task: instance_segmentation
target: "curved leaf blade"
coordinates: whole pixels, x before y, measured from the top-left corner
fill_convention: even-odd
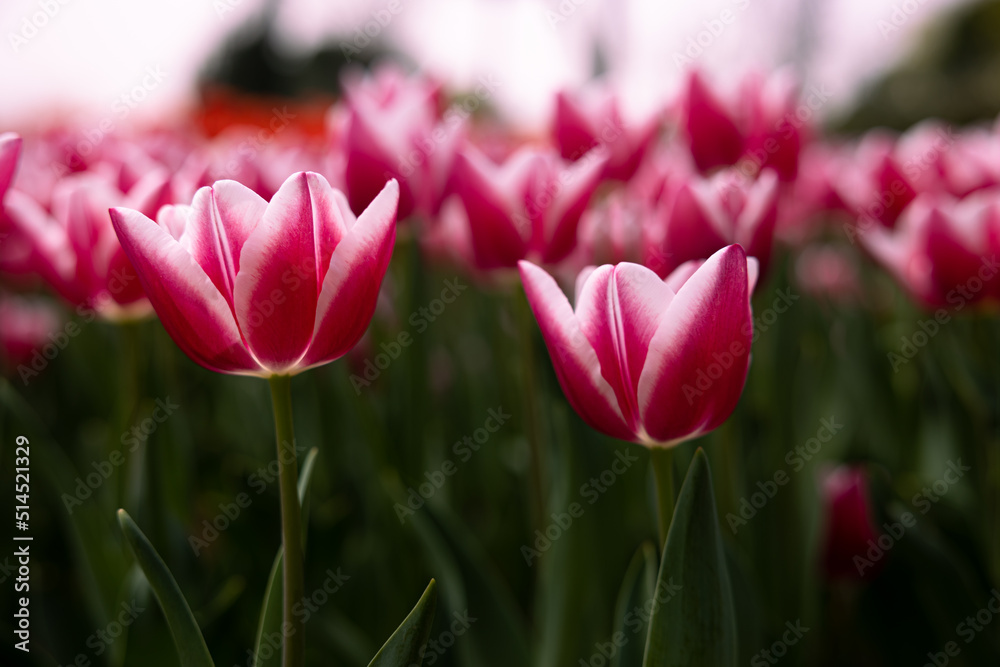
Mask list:
[[[715,667],[736,667],[737,639],[734,606],[719,526],[710,470],[705,452],[699,447],[694,457],[680,492],[665,544],[657,582],[643,663],[643,667],[680,667],[690,665],[711,665]]]
[[[648,631],[648,624],[646,620],[647,606],[653,598],[657,575],[657,552],[655,546],[648,541],[641,545],[634,555],[628,567],[617,599],[615,611],[615,633],[621,648],[612,658],[612,667],[641,667]]]
[[[155,549],[124,509],[119,509],[117,514],[119,523],[129,546],[152,589],[165,616],[183,667],[215,667],[197,623],[177,583],[164,562]]]
[[[435,579],[431,579],[427,587],[415,606],[378,652],[369,664],[370,667],[420,667],[423,660],[423,648],[427,643],[431,632],[437,600]]]

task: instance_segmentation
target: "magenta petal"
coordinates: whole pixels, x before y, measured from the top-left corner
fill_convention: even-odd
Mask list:
[[[689,78],[686,101],[685,127],[689,140],[691,153],[699,170],[705,172],[716,167],[735,164],[744,149],[742,134],[723,106],[715,97],[697,72],[693,72]]]
[[[200,188],[195,194],[191,208],[191,218],[186,227],[184,244],[221,293],[232,305],[236,278],[240,270],[240,259],[243,246],[263,217],[267,202],[252,190],[235,181],[221,180],[210,186]]]
[[[328,362],[341,356],[354,347],[369,325],[392,253],[395,239],[397,210],[399,199],[399,184],[394,180],[389,182],[350,228],[334,251],[320,292],[312,342],[299,367],[304,368]]]
[[[602,266],[595,270],[580,290],[575,315],[581,329],[593,347],[600,361],[603,376],[614,390],[627,423],[634,429],[639,422],[639,413],[636,401],[636,393],[640,376],[646,359],[649,342],[674,295],[670,288],[651,270],[636,264],[623,263],[616,266]]]
[[[135,269],[146,293],[164,327],[181,349],[196,362],[213,371],[232,373],[252,373],[259,370],[259,366],[245,348],[228,304],[204,271],[167,231],[139,212],[128,209],[116,208],[111,210],[111,218],[122,247]]]
[[[613,388],[602,375],[601,362],[580,326],[579,321],[565,296],[551,276],[542,269],[526,261],[520,261],[518,265],[525,292],[548,348],[557,377],[568,401],[585,422],[600,432],[624,440],[635,440],[636,434],[626,423]]]
[[[319,291],[318,272],[321,253],[316,229],[323,221],[316,219],[333,213],[317,211],[325,202],[316,200],[311,187],[317,183],[305,172],[298,172],[287,179],[267,206],[260,223],[244,243],[234,290],[234,303],[237,321],[250,349],[263,366],[275,373],[283,373],[295,366],[308,348],[312,337]]]
[[[747,259],[741,246],[731,245],[715,253],[685,282],[669,306],[650,344],[646,364],[639,382],[638,401],[645,430],[651,440],[662,443],[673,443],[710,431],[723,422],[734,408],[741,394],[748,369],[752,327],[748,291]]]
[[[455,191],[464,204],[469,221],[473,252],[478,266],[483,269],[512,267],[527,253],[527,240],[530,236],[532,223],[526,216],[527,210],[511,211],[511,206],[515,206],[511,192],[506,192],[509,179],[502,179],[503,174],[485,164],[485,158],[461,152],[455,158],[453,178]]]

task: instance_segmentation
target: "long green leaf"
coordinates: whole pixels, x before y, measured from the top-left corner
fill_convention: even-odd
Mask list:
[[[164,613],[183,667],[215,667],[212,659],[196,621],[179,587],[164,562],[145,536],[124,509],[118,509],[118,519],[126,540],[140,567],[147,579]]]
[[[423,660],[423,647],[428,643],[436,607],[436,582],[432,578],[427,587],[415,606],[378,652],[369,664],[369,667],[420,667]]]
[[[269,652],[270,657],[266,659],[262,656],[260,650],[265,637],[274,636],[281,636],[283,587],[282,575],[283,561],[283,548],[279,547],[269,575],[268,583],[264,594],[254,649],[255,667],[279,666],[281,662],[281,653],[277,650]],[[303,463],[297,486],[299,499],[302,510],[303,526],[307,525],[308,509],[308,490],[319,449],[314,447],[308,453]],[[305,542],[305,530],[303,530],[303,542]]]
[[[699,448],[694,457],[679,495],[665,544],[654,596],[653,608],[643,663],[644,667],[679,667],[693,665],[732,667],[736,665],[737,639],[734,606],[719,527],[710,471],[705,452]]]
[[[612,667],[641,667],[648,629],[647,617],[649,601],[653,599],[657,574],[657,550],[651,542],[644,542],[637,550],[628,567],[617,600],[615,612],[615,633],[612,638],[614,644],[620,646],[612,660]]]

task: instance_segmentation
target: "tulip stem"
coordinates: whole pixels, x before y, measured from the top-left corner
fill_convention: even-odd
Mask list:
[[[662,550],[665,546],[666,539],[672,519],[675,503],[673,469],[674,447],[651,447],[650,452],[650,462],[653,471],[656,487],[659,527],[659,539]]]
[[[293,614],[293,607],[301,602],[304,596],[303,554],[300,504],[297,493],[298,472],[293,427],[290,376],[273,376],[269,379],[275,420],[277,444],[277,457],[279,469],[280,502],[282,521],[283,569],[283,646],[282,667],[302,667],[304,663],[305,642],[301,616]]]

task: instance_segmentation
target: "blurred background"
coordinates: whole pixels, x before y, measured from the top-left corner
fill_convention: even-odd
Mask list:
[[[35,137],[68,125],[125,134],[181,127],[213,138],[236,126],[269,126],[276,108],[288,109],[296,132],[325,141],[330,109],[352,69],[391,61],[440,81],[454,101],[486,80],[498,83],[480,118],[520,138],[542,138],[552,124],[554,94],[602,77],[638,117],[662,108],[681,93],[691,69],[701,69],[720,89],[737,85],[749,72],[789,72],[823,100],[812,123],[834,144],[882,127],[901,132],[931,117],[955,127],[990,127],[1000,110],[1000,3],[941,0],[714,0],[676,5],[655,0],[183,0],[171,3],[131,3],[124,0],[6,0],[0,7],[0,128]],[[478,620],[430,665],[600,665],[596,645],[612,635],[619,587],[633,554],[656,535],[648,453],[635,446],[640,461],[538,562],[526,563],[521,547],[533,541],[529,428],[541,423],[549,509],[565,508],[624,446],[588,429],[563,399],[536,326],[516,297],[425,258],[414,242],[398,246],[375,321],[358,352],[294,380],[297,438],[320,451],[310,504],[307,591],[341,568],[350,578],[308,624],[311,664],[365,666],[434,576],[442,585],[435,637],[463,612]],[[744,397],[732,418],[715,433],[681,447],[679,470],[702,445],[710,455],[740,621],[741,665],[758,659],[797,621],[810,628],[800,643],[781,652],[783,665],[921,665],[956,635],[956,626],[985,606],[1000,581],[998,415],[1000,411],[1000,332],[995,303],[958,317],[911,362],[894,367],[885,360],[928,313],[853,244],[846,255],[778,253],[753,305],[763,313],[788,290],[805,296],[773,323],[762,324]],[[14,436],[28,434],[33,447],[33,649],[29,661],[2,642],[1,664],[177,665],[163,617],[120,543],[113,510],[125,506],[166,559],[195,611],[218,666],[248,664],[266,578],[280,541],[277,484],[269,481],[273,425],[265,382],[208,373],[181,354],[156,320],[119,326],[97,320],[36,379],[24,384],[10,365],[1,393],[2,487],[11,489]],[[974,467],[970,477],[936,501],[868,578],[839,577],[845,557],[829,499],[865,487],[863,506],[875,528],[847,526],[850,539],[874,537],[958,458]],[[512,415],[416,515],[401,520],[396,507],[486,422],[492,409]],[[410,317],[457,278],[471,288],[392,364],[359,390],[369,360],[413,325]],[[843,425],[758,517],[731,531],[742,504],[830,420]],[[65,497],[166,400],[180,405],[77,507]],[[1000,618],[986,624],[948,665],[997,665]],[[11,637],[12,579],[0,546],[0,636]],[[131,601],[144,608],[123,636],[107,642],[100,636]],[[242,492],[253,502],[215,536],[208,526]],[[533,422],[521,386],[537,382],[541,420]],[[829,476],[846,463],[865,469],[862,481],[843,472]]]

